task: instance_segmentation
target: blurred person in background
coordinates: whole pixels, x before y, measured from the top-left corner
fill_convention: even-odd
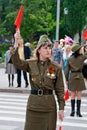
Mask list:
[[[2,61],[2,52],[0,50],[0,64]]]
[[[29,47],[30,53],[30,57],[32,54],[32,50],[30,46],[31,43],[27,42],[26,41],[25,46]]]
[[[16,74],[16,69],[13,64],[11,59],[12,53],[14,49],[14,47],[15,46],[11,45],[10,44],[9,49],[5,54],[5,73],[9,75],[8,76],[9,87],[15,85],[13,84],[14,80],[14,74]]]
[[[52,60],[58,64],[60,64],[62,67],[63,61],[63,53],[61,45],[60,46],[59,41],[55,41],[52,49],[52,55],[53,53],[52,58]]]
[[[86,89],[85,86],[84,78],[82,73],[83,63],[84,65],[84,60],[87,59],[87,54],[84,54],[83,47],[83,45],[82,47],[79,43],[75,45],[72,47],[72,52],[73,52],[71,57],[68,59],[65,73],[67,86],[69,83],[69,89],[71,92],[71,112],[70,116],[74,116],[75,114],[75,100],[77,96],[77,100],[76,104],[77,102],[77,107],[76,114],[78,117],[82,117],[82,115],[80,111],[81,105],[81,103],[82,91]],[[70,77],[69,79],[69,75],[70,73]]]
[[[86,87],[87,90],[87,58],[84,62],[83,69],[82,70],[83,74]],[[87,53],[87,44],[85,44],[84,47],[84,54]]]
[[[31,53],[31,51],[29,47],[24,45],[24,41],[22,37],[21,37],[19,42],[22,44],[18,44],[19,48],[18,49],[19,56],[21,60],[26,60],[30,59]],[[18,83],[17,88],[21,87],[21,73],[23,72],[23,76],[25,81],[25,88],[27,88],[29,84],[28,81],[27,72],[25,71],[21,71],[23,70],[17,68],[17,85]]]
[[[65,74],[65,70],[66,68],[67,62],[69,58],[72,54],[71,47],[71,45],[66,45],[64,46],[63,57],[63,69]]]

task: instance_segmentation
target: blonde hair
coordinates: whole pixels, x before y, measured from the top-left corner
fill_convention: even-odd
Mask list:
[[[68,47],[69,48],[71,49],[71,46],[66,44],[64,48],[65,53]]]

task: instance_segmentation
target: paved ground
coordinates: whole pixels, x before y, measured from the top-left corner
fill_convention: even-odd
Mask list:
[[[24,126],[26,111],[26,107],[27,101],[29,94],[21,93],[4,93],[0,92],[0,130],[24,130]]]
[[[0,92],[0,130],[24,130],[24,127],[26,115],[26,109],[27,101],[29,94],[21,93],[10,93]],[[75,115],[74,117],[70,117],[70,113],[71,109],[70,98],[67,102],[66,100],[65,113],[64,111],[65,115],[64,120],[62,123],[62,128],[63,126],[62,130],[87,130],[87,97],[82,97],[81,114],[84,116],[80,118]],[[57,129],[55,130],[59,130],[59,118],[57,121]],[[77,106],[76,104],[75,107]]]
[[[8,86],[8,76],[9,75],[5,74],[5,69],[4,68],[0,68],[0,92],[10,92],[23,93],[29,93],[30,88],[30,84],[27,89],[26,87],[25,89],[25,82],[23,78],[23,74],[22,77],[22,84],[21,88],[16,88],[17,86],[17,76],[15,73],[14,77],[15,75],[14,82],[14,86],[12,87],[13,86],[9,87]],[[28,76],[29,76],[29,75],[28,74]]]

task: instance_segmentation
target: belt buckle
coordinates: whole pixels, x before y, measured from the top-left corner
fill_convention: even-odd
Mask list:
[[[41,96],[43,95],[43,90],[41,89],[38,90],[38,95]]]

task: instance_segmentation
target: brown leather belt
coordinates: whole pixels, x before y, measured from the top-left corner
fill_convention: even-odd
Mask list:
[[[75,73],[79,73],[77,72],[81,73],[82,71],[83,70],[79,70],[75,71],[73,70],[70,72]]]
[[[37,90],[31,90],[31,94],[42,96],[43,95],[49,95],[53,94],[53,90],[48,89],[50,90],[45,90],[39,89]]]

